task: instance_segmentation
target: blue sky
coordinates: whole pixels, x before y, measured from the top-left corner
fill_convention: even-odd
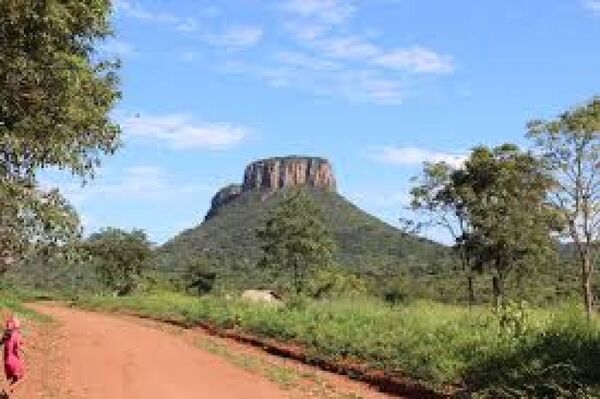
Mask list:
[[[477,144],[493,145],[508,141],[528,145],[523,137],[526,120],[550,116],[600,93],[600,0],[183,0],[116,0],[115,5],[115,38],[101,44],[101,53],[122,58],[122,100],[113,116],[122,124],[124,147],[114,156],[105,159],[96,179],[85,187],[64,176],[47,176],[48,184],[58,184],[80,212],[87,232],[106,226],[144,229],[157,244],[202,220],[214,192],[228,183],[241,181],[245,164],[257,158],[294,154],[326,156],[333,163],[342,194],[367,211],[391,223],[410,215],[405,209],[411,176],[417,175],[424,160],[459,161],[466,151]],[[429,232],[430,236],[444,241],[441,232]]]

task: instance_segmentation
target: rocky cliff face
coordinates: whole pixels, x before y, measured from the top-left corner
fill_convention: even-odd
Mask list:
[[[245,173],[243,187],[244,190],[260,189],[274,191],[284,188],[301,186],[306,185],[329,191],[336,191],[336,182],[332,167],[328,161],[322,158],[306,157],[284,157],[282,158],[274,158],[258,161],[251,164],[246,168]]]
[[[211,208],[207,214],[206,220],[215,215],[219,208],[240,196],[243,192],[252,190],[275,191],[286,188],[308,186],[326,191],[336,191],[336,181],[332,166],[326,159],[314,157],[289,156],[266,159],[254,162],[247,166],[245,170],[243,185],[233,184],[220,190],[212,199]]]

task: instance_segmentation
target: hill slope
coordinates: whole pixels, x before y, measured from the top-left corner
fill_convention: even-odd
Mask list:
[[[417,274],[427,273],[447,265],[448,249],[440,245],[427,240],[408,235],[359,209],[337,193],[313,188],[306,188],[309,194],[321,209],[326,223],[333,234],[337,245],[336,259],[339,264],[361,274],[377,277],[394,276],[412,270]],[[198,226],[183,232],[165,244],[160,251],[170,260],[163,264],[177,268],[187,259],[209,253],[232,267],[252,268],[261,257],[260,244],[255,235],[256,229],[262,226],[269,210],[284,197],[286,189],[273,192],[258,189],[243,192],[211,212],[205,221]]]

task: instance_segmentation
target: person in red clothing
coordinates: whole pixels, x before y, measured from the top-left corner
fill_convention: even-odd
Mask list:
[[[9,387],[11,394],[14,390],[23,380],[25,368],[22,353],[23,340],[20,331],[20,321],[15,316],[11,316],[6,323],[6,329],[2,341],[4,348],[3,354],[5,375],[9,383]]]

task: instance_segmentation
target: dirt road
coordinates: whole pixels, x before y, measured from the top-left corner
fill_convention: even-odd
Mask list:
[[[276,385],[258,376],[230,364],[221,358],[190,345],[182,340],[178,340],[168,333],[120,318],[47,305],[34,305],[35,310],[53,316],[61,325],[60,329],[63,336],[61,360],[65,362],[64,373],[61,377],[61,397],[72,399],[162,399],[179,399],[202,398],[221,399],[256,398],[265,399],[286,397],[285,393]]]

